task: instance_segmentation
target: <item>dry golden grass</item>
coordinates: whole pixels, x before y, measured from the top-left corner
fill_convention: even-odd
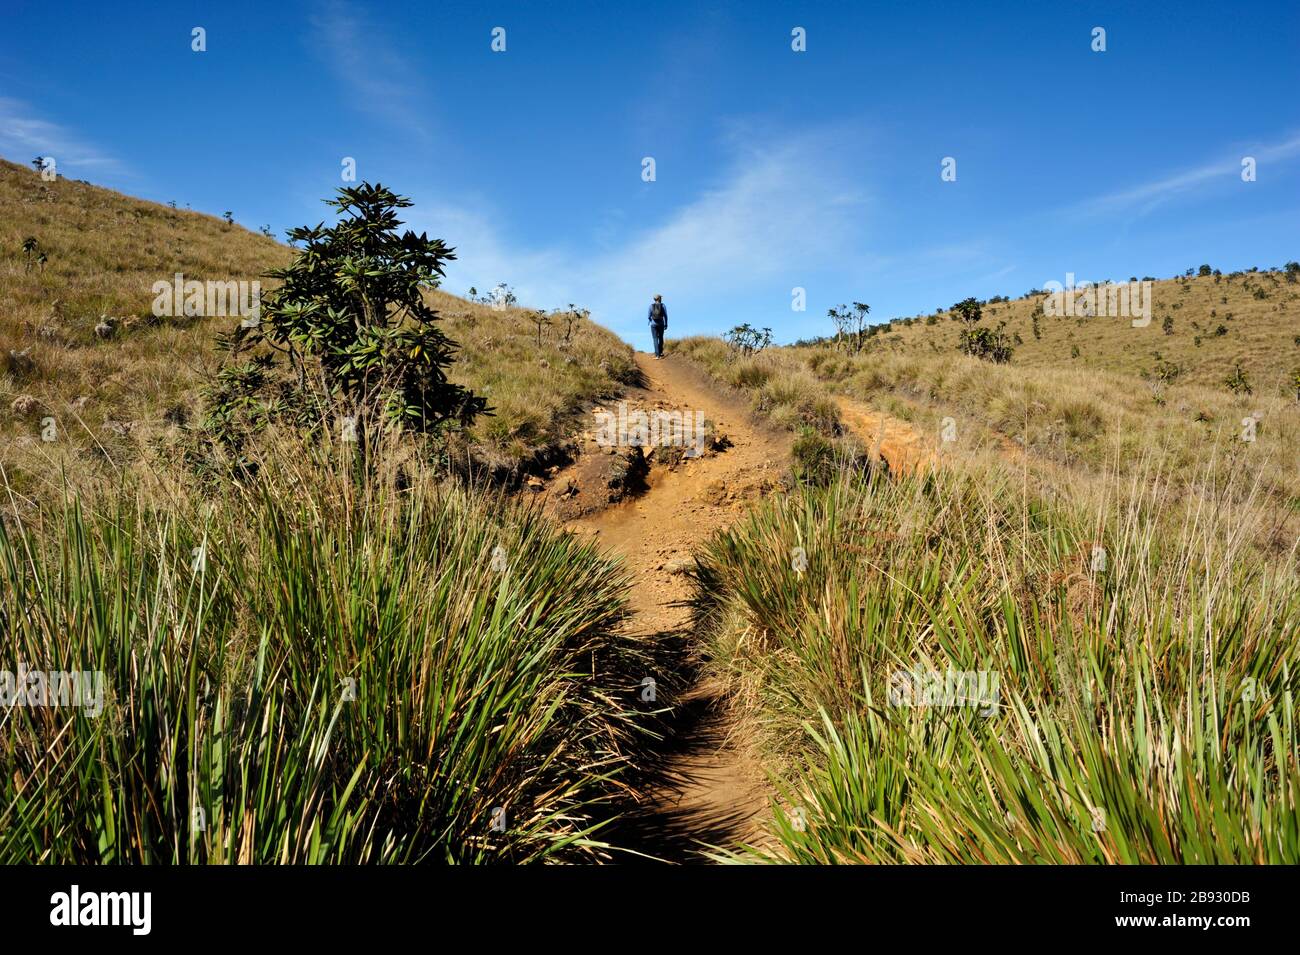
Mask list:
[[[145,461],[153,466],[172,457],[180,431],[201,421],[201,387],[220,365],[213,338],[238,323],[237,317],[154,318],[152,285],[181,271],[187,280],[250,281],[290,260],[292,249],[269,238],[208,215],[173,209],[72,180],[44,182],[35,171],[0,160],[0,460],[10,485],[21,493],[68,479],[110,474]],[[463,346],[451,377],[487,394],[496,414],[481,420],[470,436],[476,459],[496,469],[519,469],[544,457],[568,438],[583,403],[615,392],[632,374],[631,349],[612,333],[584,319],[575,321],[566,341],[567,319],[546,330],[540,349],[526,309],[499,310],[436,291],[430,295],[445,319],[445,330]],[[21,249],[27,236],[34,237],[49,260],[41,267]],[[113,336],[101,339],[94,332],[102,314],[118,319]],[[52,418],[55,441],[42,440]]]
[[[192,408],[203,371],[212,359],[212,335],[232,321],[227,318],[153,318],[151,285],[181,272],[197,280],[254,280],[266,269],[287,261],[288,249],[272,240],[208,216],[145,202],[85,184],[63,180],[46,183],[33,171],[0,161],[0,373],[0,432],[8,442],[38,439],[40,418],[52,415],[65,431],[101,431],[105,422],[122,422],[141,429]],[[28,236],[35,238],[49,259],[43,269],[28,261],[21,248]],[[119,319],[114,337],[102,341],[93,331],[103,314]],[[12,414],[14,401],[25,394],[37,403],[25,414]]]
[[[530,309],[517,308],[496,309],[439,291],[430,294],[433,306],[443,317],[447,332],[462,346],[448,376],[486,396],[494,414],[477,422],[472,434],[477,459],[495,468],[509,468],[544,461],[551,452],[580,426],[578,420],[587,402],[615,395],[636,376],[632,348],[610,331],[582,316],[552,315],[553,325],[543,328],[540,345]]]
[[[1116,480],[1137,480],[1154,471],[1178,483],[1235,481],[1240,488],[1259,486],[1252,505],[1264,509],[1262,524],[1272,528],[1261,545],[1283,553],[1293,545],[1300,520],[1300,480],[1295,465],[1300,458],[1300,406],[1293,395],[1279,392],[1236,395],[1224,388],[1177,380],[1154,391],[1151,383],[1124,372],[1079,367],[996,365],[959,354],[951,344],[946,351],[877,348],[852,356],[826,345],[774,348],[748,358],[738,358],[718,339],[694,338],[672,342],[671,349],[693,359],[717,379],[749,393],[756,407],[786,424],[820,427],[818,418],[804,412],[841,396],[867,403],[907,423],[940,455],[991,449],[1007,467],[1025,471],[1036,484],[1073,496],[1092,483],[1114,488]],[[1254,418],[1253,441],[1243,440],[1246,418]],[[819,430],[832,435],[844,429],[839,420]],[[772,406],[773,395],[785,396],[786,405]]]
[[[1153,375],[1159,361],[1176,363],[1182,369],[1178,380],[1218,388],[1239,362],[1256,393],[1296,392],[1290,377],[1300,366],[1300,281],[1289,281],[1282,271],[1162,279],[1152,283],[1153,305],[1150,325],[1135,329],[1127,317],[1051,317],[1041,314],[1042,295],[985,305],[982,326],[993,327],[1005,320],[1007,335],[1019,337],[1012,363],[1025,368],[1053,367],[1116,372],[1140,377]],[[955,349],[962,325],[946,312],[892,321],[888,332],[873,337],[869,348],[881,351],[947,353]],[[1033,335],[1033,315],[1038,312],[1039,338]],[[1165,318],[1172,319],[1172,333],[1164,332]]]

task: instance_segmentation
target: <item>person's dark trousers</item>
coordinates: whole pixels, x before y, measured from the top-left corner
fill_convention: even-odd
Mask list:
[[[665,326],[658,324],[651,324],[651,328],[654,348],[655,357],[662,357],[663,353],[663,345]]]

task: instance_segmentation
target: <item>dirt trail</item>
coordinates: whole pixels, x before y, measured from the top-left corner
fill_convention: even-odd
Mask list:
[[[844,425],[866,442],[873,460],[883,458],[887,463],[891,473],[897,474],[936,467],[941,463],[934,442],[928,439],[909,422],[867,406],[848,397],[838,395],[834,397],[839,407]],[[1029,454],[1022,445],[1007,434],[992,430],[991,437],[995,450],[1008,463],[1022,469],[1028,467]],[[1062,473],[1061,468],[1047,457],[1040,456],[1035,459],[1035,468],[1049,473]]]
[[[868,407],[847,397],[836,396],[843,423],[861,439],[866,442],[873,460],[882,458],[887,462],[890,472],[896,474],[910,472],[916,469],[933,467],[937,461],[932,447],[911,424],[903,420]]]
[[[775,490],[788,464],[792,436],[754,423],[743,400],[727,393],[687,360],[671,356],[659,361],[639,352],[635,357],[646,386],[628,389],[628,409],[675,409],[689,414],[699,410],[730,442],[724,450],[667,466],[653,456],[644,487],[620,503],[598,507],[565,523],[573,533],[594,538],[605,549],[621,556],[636,582],[629,596],[632,631],[648,640],[677,641],[691,648],[688,579],[682,572],[712,533],[736,520],[762,496]],[[673,707],[670,737],[666,739],[661,764],[639,796],[641,805],[605,835],[609,843],[638,854],[676,863],[704,861],[703,850],[760,841],[770,793],[746,740],[739,738],[720,689],[705,678],[688,675],[689,683],[656,701]],[[884,458],[894,474],[934,463],[934,453],[910,424],[845,398],[838,398],[845,424],[867,444],[873,458]],[[555,475],[551,487],[559,490],[579,479],[582,461]],[[691,659],[691,671],[702,661]]]
[[[628,597],[634,614],[630,625],[648,640],[683,640],[690,616],[683,603],[690,591],[682,569],[713,532],[732,523],[760,496],[775,487],[788,460],[789,438],[754,425],[743,405],[723,393],[685,360],[669,356],[661,361],[640,352],[635,356],[647,386],[630,389],[626,399],[630,408],[664,407],[693,412],[699,408],[731,443],[719,453],[682,461],[673,468],[652,465],[644,491],[634,497],[567,522],[574,533],[595,537],[603,548],[621,555],[637,583]],[[768,803],[765,785],[742,740],[737,738],[718,688],[700,679],[676,700],[660,698],[658,703],[675,705],[673,738],[666,741],[664,764],[656,782],[642,794],[643,807],[608,837],[612,843],[671,862],[701,861],[702,848],[751,841],[759,834],[758,822]]]

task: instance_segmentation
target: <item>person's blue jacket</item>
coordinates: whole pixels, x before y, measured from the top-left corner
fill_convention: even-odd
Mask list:
[[[648,315],[648,320],[651,325],[659,325],[665,328],[667,327],[667,315],[666,306],[661,302],[655,302],[651,304]],[[656,317],[656,308],[658,308],[658,317]]]

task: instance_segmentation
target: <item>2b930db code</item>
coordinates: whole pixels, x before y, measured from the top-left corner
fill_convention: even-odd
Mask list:
[[[1144,904],[1150,906],[1163,903],[1209,904],[1218,903],[1250,903],[1250,891],[1211,891],[1197,890],[1189,892],[1171,890],[1164,892],[1121,892],[1121,902]]]

